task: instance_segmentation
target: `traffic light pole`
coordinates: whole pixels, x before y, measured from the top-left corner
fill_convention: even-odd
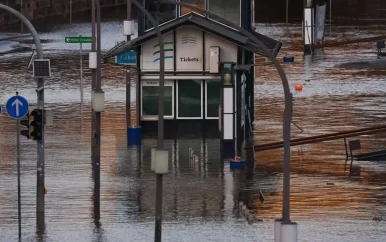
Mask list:
[[[44,155],[45,157],[44,144],[44,120],[42,126],[42,139],[37,141],[37,156],[38,160],[37,165],[37,212],[37,216],[38,224],[44,224],[45,204],[45,196],[44,192],[45,180],[45,162]],[[44,113],[44,79],[38,77],[37,84],[37,89],[38,109],[41,109]]]
[[[44,151],[44,125],[42,125],[42,139],[37,141],[37,193],[36,202],[37,200],[36,208],[37,228],[39,233],[44,231],[44,216],[45,212],[44,189],[44,175],[45,177],[44,168],[44,158],[45,160]],[[0,4],[0,9],[4,10],[10,13],[21,20],[25,24],[27,28],[31,33],[33,37],[38,59],[44,59],[42,47],[39,36],[33,26],[28,19],[19,12],[14,9],[3,4]],[[44,112],[44,78],[37,78],[37,87],[36,91],[37,93],[37,97],[38,109],[40,109]]]

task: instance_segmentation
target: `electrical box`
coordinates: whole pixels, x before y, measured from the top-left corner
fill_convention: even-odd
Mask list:
[[[216,46],[211,46],[210,48],[209,65],[209,72],[212,73],[219,73],[220,55],[220,47]]]

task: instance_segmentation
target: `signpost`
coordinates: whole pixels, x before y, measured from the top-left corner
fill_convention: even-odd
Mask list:
[[[76,37],[65,37],[65,43],[80,43],[78,44],[85,43],[92,43],[92,37],[86,37],[88,36],[82,37],[84,36],[80,36]]]
[[[80,90],[81,108],[81,129],[83,129],[83,64],[82,57],[83,53],[82,46],[83,43],[92,43],[92,37],[84,37],[80,35],[81,36],[75,37],[65,37],[65,43],[75,43],[80,44]]]
[[[129,66],[136,66],[137,62],[137,53],[134,51],[126,51],[128,52],[123,52],[118,54],[115,56],[115,60],[116,64],[121,65],[127,66],[126,71],[126,113],[127,125],[128,133],[131,126],[131,85],[132,71]],[[130,143],[129,141],[128,139],[128,143]]]
[[[27,114],[29,110],[29,105],[27,101],[24,97],[18,96],[18,92],[16,92],[16,95],[10,98],[6,103],[6,110],[8,114],[11,118],[16,119],[17,129],[17,168],[18,190],[18,218],[19,234],[19,238],[21,238],[21,198],[20,175],[20,119],[24,118]],[[1,112],[1,105],[0,107],[0,114]]]
[[[135,66],[137,62],[137,53],[134,51],[126,51],[128,52],[124,52],[117,54],[115,58],[116,64],[123,65],[131,65]]]

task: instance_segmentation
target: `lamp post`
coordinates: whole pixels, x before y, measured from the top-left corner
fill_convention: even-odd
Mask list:
[[[167,173],[168,157],[168,152],[164,148],[163,140],[164,138],[164,70],[165,66],[164,59],[164,50],[163,37],[156,21],[146,9],[136,0],[130,0],[141,12],[145,14],[148,19],[154,27],[156,32],[160,48],[160,66],[159,77],[158,112],[158,128],[157,149],[154,153],[155,157],[154,159],[155,163],[155,172],[157,177],[156,182],[156,200],[155,223],[155,241],[160,242],[162,235],[162,190],[163,174]]]
[[[101,141],[101,112],[104,112],[104,93],[101,87],[101,21],[101,17],[100,0],[92,0],[92,50],[89,54],[89,66],[92,70],[92,113],[92,161],[94,177],[94,212],[95,220],[99,220],[100,216],[100,175]],[[95,27],[95,6],[97,11],[96,17],[96,29]],[[95,35],[95,28],[97,33]],[[96,41],[94,40],[96,35]],[[96,51],[94,50],[96,45]]]
[[[215,14],[210,12],[183,2],[168,0],[160,0],[160,2],[173,4],[185,7],[201,13],[205,13],[215,19],[219,19],[223,23],[237,30],[250,39],[263,50],[272,62],[277,70],[281,79],[284,91],[285,99],[285,107],[283,117],[283,129],[284,151],[283,174],[283,206],[281,223],[280,234],[286,235],[275,241],[290,242],[297,241],[297,224],[290,221],[290,166],[290,130],[291,126],[293,102],[292,95],[289,88],[289,84],[287,78],[283,69],[278,61],[263,43],[252,34],[246,30],[235,24]]]

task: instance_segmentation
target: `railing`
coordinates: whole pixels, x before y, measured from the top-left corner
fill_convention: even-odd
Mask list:
[[[306,137],[294,139],[291,140],[291,146],[295,146],[299,145],[316,143],[321,142],[333,140],[341,139],[345,138],[371,134],[383,132],[386,132],[386,125],[381,125],[383,126],[378,126],[367,128],[352,130],[345,131],[334,133],[309,137]],[[267,150],[283,148],[284,144],[283,140],[278,142],[276,142],[246,147],[244,148],[247,150],[263,151]]]

